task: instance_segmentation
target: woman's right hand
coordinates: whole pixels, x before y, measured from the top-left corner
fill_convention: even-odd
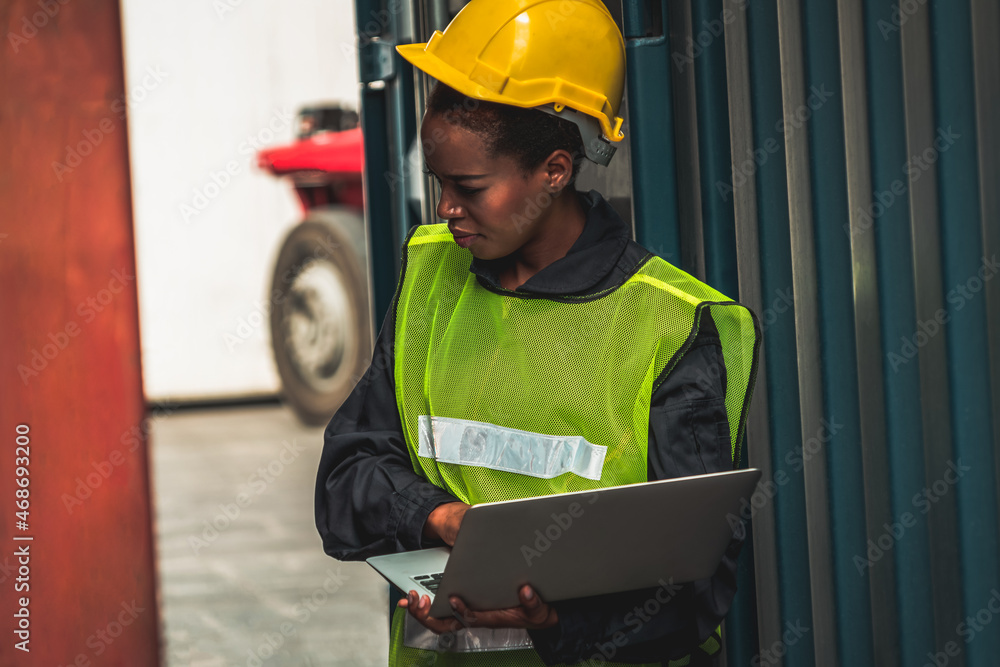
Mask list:
[[[471,506],[459,501],[441,504],[430,512],[423,531],[425,537],[429,539],[443,540],[448,546],[453,546],[464,515]]]

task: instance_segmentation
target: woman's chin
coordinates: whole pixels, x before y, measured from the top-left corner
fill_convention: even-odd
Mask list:
[[[480,242],[472,245],[469,248],[470,253],[477,259],[487,261],[497,259],[502,256],[490,248],[489,244]]]

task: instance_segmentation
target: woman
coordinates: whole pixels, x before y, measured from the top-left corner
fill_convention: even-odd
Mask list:
[[[398,47],[405,57],[440,81],[430,96],[420,132],[427,169],[442,186],[436,214],[448,223],[413,228],[405,246],[399,287],[378,339],[372,366],[328,426],[318,477],[316,503],[317,524],[328,554],[344,560],[453,543],[469,504],[729,470],[736,459],[755,369],[757,330],[751,313],[630,241],[631,231],[597,192],[579,193],[572,187],[584,157],[605,165],[622,135],[618,111],[624,83],[624,44],[613,21],[600,1],[474,0],[426,45]],[[390,664],[547,665],[585,660],[616,664],[710,664],[720,640],[717,630],[735,591],[735,560],[743,540],[735,537],[714,577],[667,591],[654,589],[547,604],[526,585],[518,608],[472,612],[457,598],[451,601],[462,622],[429,618],[429,601],[410,590],[393,613]],[[567,470],[544,476],[476,459],[474,451],[458,462],[439,460],[427,444],[443,418],[487,430],[494,427],[521,431],[530,450],[548,436],[581,436],[606,455],[597,480]]]

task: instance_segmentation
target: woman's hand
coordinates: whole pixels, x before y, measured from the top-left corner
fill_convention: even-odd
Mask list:
[[[471,506],[465,503],[457,501],[440,505],[430,512],[423,531],[425,538],[443,540],[448,546],[453,546],[464,515]]]
[[[501,610],[483,611],[475,611],[468,609],[462,600],[454,595],[450,601],[456,617],[441,619],[430,617],[429,612],[431,604],[430,598],[426,595],[419,597],[416,591],[411,590],[406,598],[399,601],[398,606],[405,608],[421,624],[438,634],[456,631],[465,627],[544,629],[554,625],[559,621],[556,610],[542,601],[529,585],[525,585],[519,591],[520,606]]]

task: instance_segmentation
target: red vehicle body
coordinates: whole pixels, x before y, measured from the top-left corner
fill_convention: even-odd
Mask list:
[[[288,233],[279,252],[272,278],[270,325],[273,351],[285,399],[306,424],[325,424],[362,375],[370,359],[372,339],[362,178],[364,169],[363,138],[354,113],[334,107],[319,107],[300,110],[298,140],[289,145],[264,149],[257,154],[258,166],[273,175],[290,178],[301,205],[304,218]]]
[[[364,168],[363,140],[360,127],[347,130],[314,134],[289,145],[265,149],[259,152],[257,158],[259,167],[277,176],[291,176],[304,211],[324,206],[341,205],[353,207],[360,211],[363,207],[362,177]]]

